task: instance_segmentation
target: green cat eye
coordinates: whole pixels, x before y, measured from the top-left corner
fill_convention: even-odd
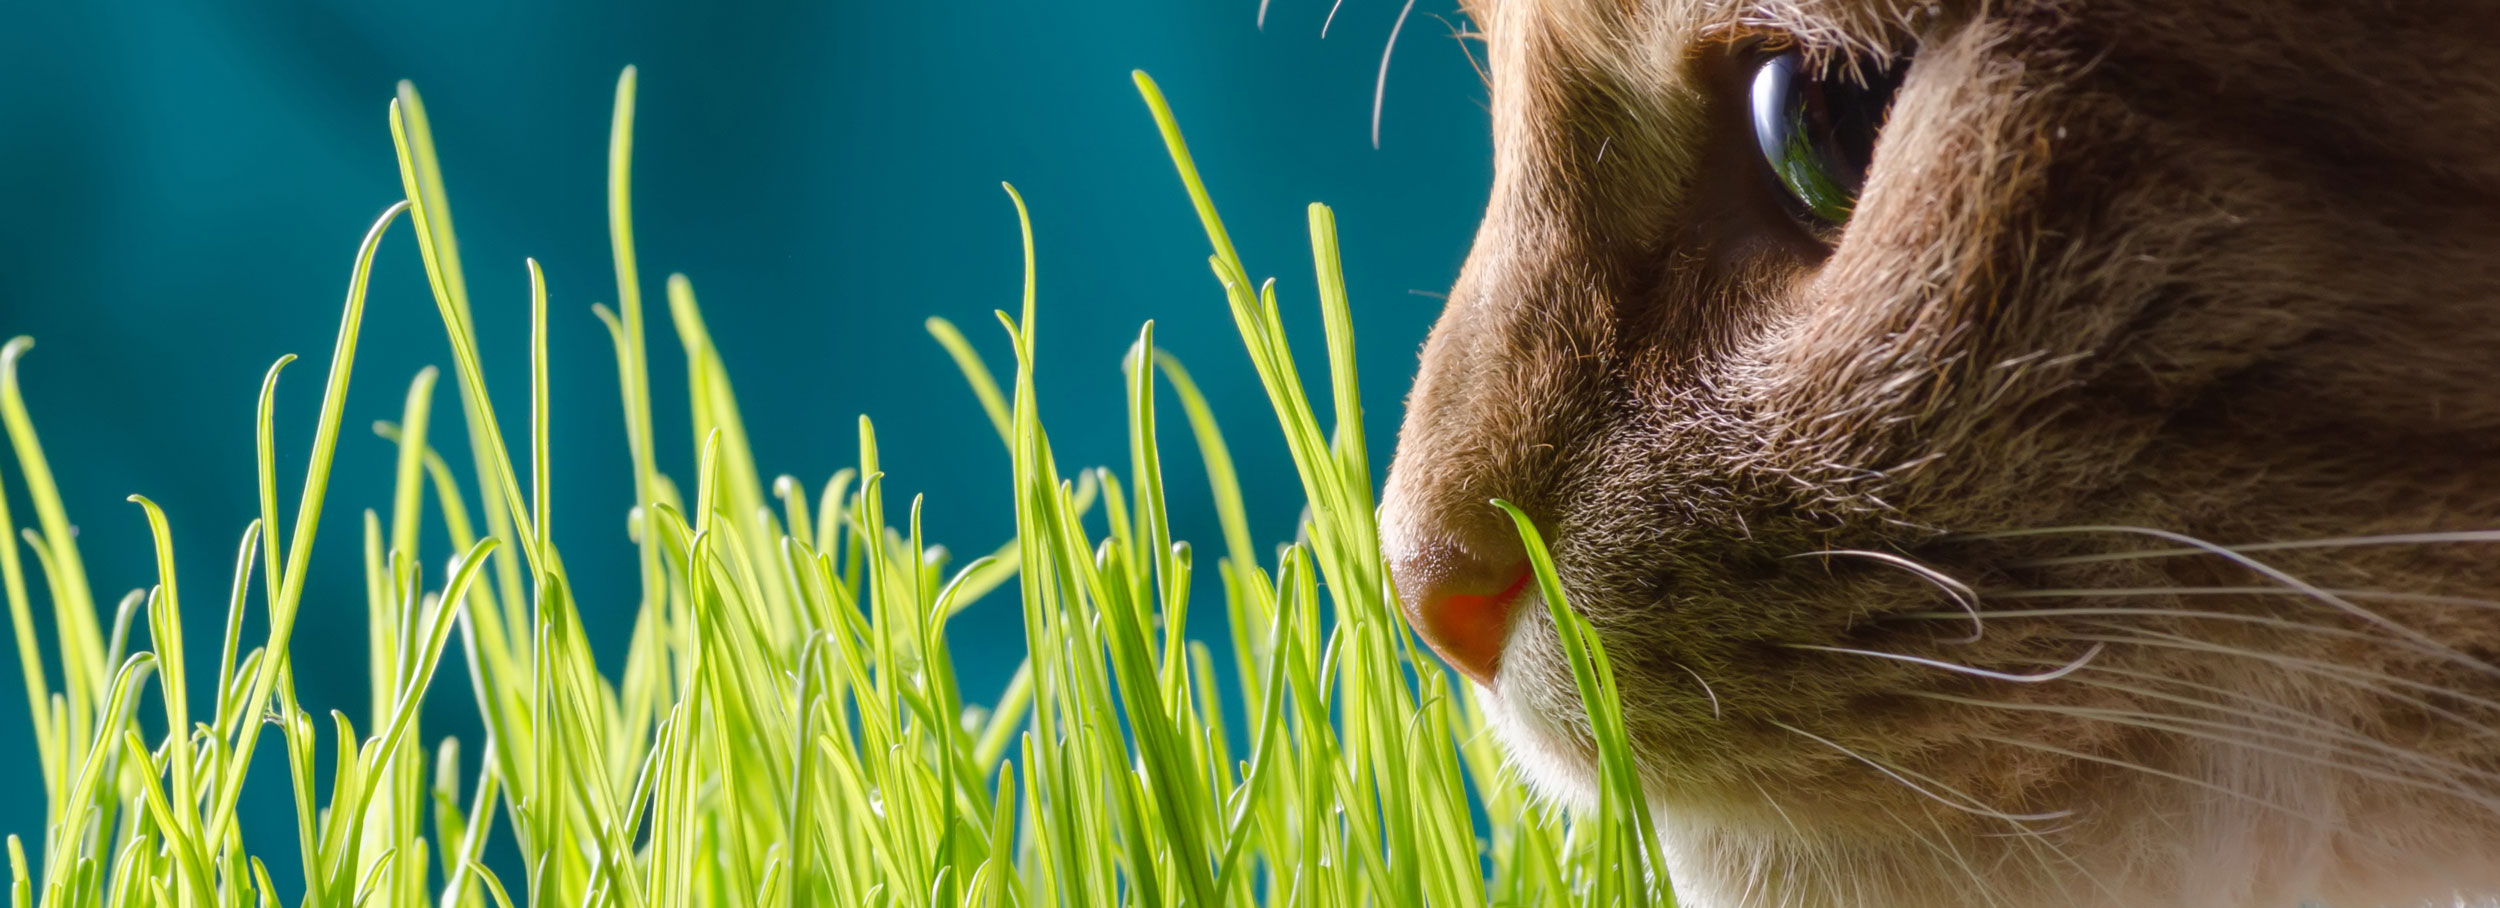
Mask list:
[[[1872,162],[1873,146],[1901,77],[1901,67],[1856,78],[1810,70],[1800,52],[1792,49],[1762,57],[1750,85],[1751,120],[1763,158],[1777,180],[1806,215],[1835,227],[1849,220]]]

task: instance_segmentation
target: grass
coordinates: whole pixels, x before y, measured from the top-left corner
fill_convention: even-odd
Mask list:
[[[1032,386],[1039,339],[1028,220],[1022,306],[998,316],[1017,368],[1003,389],[961,331],[933,318],[929,331],[955,358],[1013,459],[1016,538],[958,568],[927,543],[917,498],[889,511],[873,424],[860,420],[858,463],[819,486],[759,474],[729,380],[686,279],[667,280],[666,311],[686,354],[700,465],[688,488],[655,469],[646,329],[629,194],[635,73],[618,82],[609,171],[618,307],[595,307],[613,337],[632,460],[641,599],[620,677],[597,671],[548,516],[547,288],[531,263],[532,376],[524,437],[511,439],[484,382],[444,184],[419,96],[403,83],[390,116],[406,198],[378,218],[359,248],[294,520],[282,519],[271,395],[291,356],[271,367],[259,402],[259,515],[238,540],[213,688],[195,692],[165,517],[134,495],[155,533],[160,585],[124,599],[105,628],[16,378],[26,339],[0,349],[0,412],[36,517],[24,533],[35,568],[0,544],[0,564],[48,807],[39,842],[8,838],[13,908],[91,906],[674,906],[1667,905],[1602,646],[1569,609],[1535,530],[1514,510],[1605,755],[1598,803],[1577,812],[1531,798],[1506,767],[1479,708],[1404,625],[1379,550],[1349,315],[1329,208],[1309,208],[1334,426],[1323,425],[1282,332],[1273,282],[1254,285],[1228,239],[1159,90],[1136,77],[1213,247],[1211,263],[1311,504],[1300,542],[1261,552],[1250,538],[1225,441],[1186,370],[1156,348],[1150,322],[1127,354],[1128,469],[1064,470],[1054,457]],[[372,697],[363,715],[312,716],[299,701],[287,658],[353,370],[371,258],[400,218],[411,224],[451,348],[476,497],[473,511],[451,459],[428,443],[437,374],[416,375],[398,419],[375,427],[398,446],[393,500],[362,519]],[[1206,644],[1182,638],[1198,562],[1166,524],[1157,383],[1176,390],[1220,513],[1229,676]],[[1030,654],[1007,687],[976,707],[958,686],[945,632],[962,607],[1014,583]],[[262,743],[279,748],[290,769],[302,879],[281,883],[243,846],[235,808]],[[473,746],[426,738],[417,718],[424,698],[463,696],[437,669],[457,645],[487,734]],[[522,856],[514,879],[482,861],[497,835]],[[38,633],[30,584],[41,582],[53,608],[49,644]],[[420,539],[425,509],[438,512],[447,539]],[[269,628],[265,641],[240,639],[255,607]],[[0,497],[0,532],[19,528]],[[419,568],[454,554],[444,577]],[[140,619],[152,649],[130,649]]]

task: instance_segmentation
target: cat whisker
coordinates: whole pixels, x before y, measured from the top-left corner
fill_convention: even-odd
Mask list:
[[[2500,529],[2347,536],[2216,546],[2230,552],[2241,553],[2377,546],[2500,542]],[[2031,560],[2017,563],[2018,567],[2041,567],[2204,555],[2213,554],[2213,549],[2198,544],[2182,547],[2085,554]],[[2073,533],[2086,533],[2135,529],[2098,526],[2075,526],[2002,531],[1959,535],[1948,538],[1958,541],[1980,541]]]
[[[2204,610],[2108,607],[2078,607],[2050,609],[1994,610],[1989,613],[1994,618],[2009,619],[2075,617],[2151,617],[2233,622],[2295,632],[2393,645],[2428,656],[2445,657],[2446,653],[2440,650],[2403,644],[2411,642],[2366,632],[2262,615]],[[1959,615],[1946,612],[1906,612],[1888,617],[1917,620],[1957,620]]]
[[[2105,666],[2090,668],[2089,676],[2077,679],[2077,683],[2235,718],[2315,733],[2385,751],[2409,760],[2427,760],[2456,770],[2489,775],[2500,780],[2500,774],[2477,770],[2398,747],[2320,717],[2315,710],[2306,710],[2213,686]],[[2091,676],[2110,675],[2157,684],[2167,684],[2219,698],[2205,699]],[[2249,704],[2253,709],[2229,705],[2225,700]]]
[[[1371,119],[1371,145],[1377,150],[1380,146],[1382,110],[1385,102],[1386,80],[1388,76],[1391,58],[1402,28],[1413,8],[1415,0],[1407,0],[1394,23],[1384,47],[1379,68]],[[1330,21],[1334,18],[1335,9],[1332,5]],[[1326,31],[1325,22],[1323,28],[1323,39]]]
[[[2068,823],[2062,825],[2034,831],[1977,833],[1976,836],[1984,838],[2010,838],[2030,836],[2045,836],[2054,835],[2073,830],[2078,825],[2074,823]]]
[[[1911,696],[1938,701],[2015,712],[2035,712],[2162,732],[2231,747],[2237,747],[2381,781],[2454,796],[2489,808],[2494,806],[2493,796],[2465,786],[2455,775],[2460,771],[2491,775],[2458,765],[2433,774],[2427,766],[2419,776],[2381,761],[2380,757],[2421,757],[2381,744],[2398,754],[2366,754],[2311,738],[2167,714],[2053,704],[2005,702],[1920,691]],[[2261,742],[2258,738],[2296,745],[2315,745],[2345,760]],[[2224,734],[2208,730],[2218,725]]]
[[[2430,772],[2412,775],[2254,744],[2244,739],[2147,724],[2122,722],[2107,716],[2082,716],[2087,719],[2146,727],[2186,737],[2278,756],[2426,792],[2454,797],[2487,811],[2500,811],[2492,795],[2453,777]],[[2126,768],[2218,792],[2316,824],[2330,827],[2339,826],[2226,785],[2113,758],[2096,756],[2043,744],[1975,734],[1980,739],[2044,750],[2064,756]],[[2393,855],[2405,853],[2379,836],[2355,840]]]
[[[2482,673],[2500,677],[2500,668],[2441,643],[2418,631],[2299,578],[2283,570],[2229,548],[2184,534],[2151,528],[2120,526],[2078,526],[2032,530],[2002,531],[1958,537],[1973,540],[2012,538],[2063,533],[2085,534],[2098,533],[2145,536],[2177,543],[2232,562],[2266,577],[2313,600],[2353,615],[2408,639],[2453,662]],[[2029,563],[2016,563],[2017,568]]]
[[[2077,635],[2076,639],[2182,650],[2250,659],[2341,684],[2421,709],[2427,713],[2482,734],[2493,734],[2490,723],[2449,710],[2426,699],[2399,692],[2388,685],[2448,698],[2500,713],[2500,702],[2431,684],[2329,662],[2323,662],[2220,644],[2140,628],[2108,627],[2110,631],[2128,636]]]
[[[1857,876],[1851,869],[1835,864],[1827,853],[1820,850],[1780,851],[1754,849],[1749,852],[1744,897],[1737,899],[1738,904],[1766,904],[1767,899],[1759,898],[1775,881],[1786,882],[1804,879],[1855,880]],[[1806,831],[1759,781],[1749,778],[1747,781],[1798,841],[1812,840]]]
[[[2181,688],[2258,707],[2321,726],[2328,726],[2312,711],[2212,685],[2176,678],[2104,665],[2088,668],[2090,674],[2111,675]],[[2376,695],[2395,699],[2408,705],[2456,722],[2469,732],[2488,737],[2500,737],[2500,729],[2437,707],[2421,699],[2388,691],[2379,691]],[[2224,710],[2218,701],[2198,701],[2208,704],[2209,708]],[[2148,690],[2146,695],[2161,696]],[[2344,728],[2347,734],[2359,734]]]
[[[1982,832],[1973,834],[1976,839],[2018,839],[2042,872],[2054,873],[2052,861],[2061,862],[2108,899],[2110,904],[2122,904],[2126,901],[2117,890],[2054,841],[2052,837],[2076,828],[2080,822],[2071,821],[2044,829],[2019,828],[2004,832]],[[1942,835],[1946,834],[1935,816],[1929,815],[1929,823]],[[1997,866],[1991,868],[1991,874],[2001,876],[1997,871],[2011,852],[2000,855]]]
[[[2256,732],[2278,740],[2307,741],[2321,738],[2346,744],[2388,760],[2408,764],[2455,782],[2469,777],[2480,778],[2500,789],[2500,773],[2397,745],[2300,711],[2286,710],[2281,715],[2271,715],[2149,689],[2086,677],[2076,683],[2176,704],[2275,727],[2284,730]],[[2231,730],[2243,729],[2247,726],[2176,714],[2146,713],[2193,725]]]
[[[1803,827],[1799,826],[1789,814],[1760,782],[1749,778],[1746,782],[1756,789],[1765,804],[1771,807],[1774,812],[1797,838],[1802,839],[1807,838]]]
[[[2026,831],[2006,834],[2017,837],[2032,849],[2036,857],[2039,849],[2045,849],[2073,870],[2087,882],[2109,899],[2109,904],[2123,904],[2124,900],[2112,886],[2048,837],[2052,834],[2073,828],[2077,823],[2068,823],[2042,831]],[[2040,857],[2038,863],[2044,870],[2049,867],[2049,858]]]
[[[2210,586],[2196,587],[2054,588],[1990,591],[1982,598],[1991,599],[2081,598],[2100,596],[2131,597],[2170,595],[2193,596],[2276,596],[2299,597],[2301,593],[2276,586]],[[2327,592],[2350,599],[2374,599],[2408,603],[2500,609],[2500,600],[2478,597],[2381,590],[2325,588]]]
[[[2067,818],[2075,814],[2072,810],[2027,814],[2011,813],[1988,807],[1968,795],[1916,772],[1892,767],[1829,739],[1775,720],[1768,720],[1770,725],[1819,743],[1876,770],[1912,791],[1950,809],[1987,818],[2001,820],[2021,826],[2026,824]],[[1912,777],[1922,780],[1960,798],[1959,802],[1918,783]]]
[[[2184,774],[2163,770],[2130,761],[2086,753],[2042,742],[1975,733],[1971,738],[2014,747],[2038,751],[2066,758],[2112,766],[2210,792],[2278,814],[2314,827],[2348,833],[2356,832],[2348,825],[2263,798],[2235,788]],[[2345,840],[2394,857],[2405,857],[2409,852],[2378,834],[2355,836]]]
[[[1713,719],[1723,719],[1720,701],[1709,683],[1697,672],[1680,662],[1676,662],[1676,666],[1691,676],[1706,694],[1712,709]]]
[[[1834,556],[1863,558],[1899,568],[1934,585],[1965,611],[1974,629],[1968,637],[1947,642],[1964,644],[1978,642],[1986,631],[1978,605],[1979,596],[1969,584],[1915,560],[1888,552],[1853,549],[1828,549],[1793,554],[1787,558],[1829,557]]]
[[[2045,743],[1973,732],[1970,738],[2006,746],[2039,751],[2066,758],[2102,764],[2133,771],[2215,793],[2280,813],[2288,817],[2321,827],[2332,827],[2332,821],[2214,782],[2121,759],[2088,753]]]
[[[1994,610],[1990,616],[2002,618],[2130,615],[2201,618],[2264,624],[2338,637],[2398,642],[2347,630],[2289,623],[2240,614],[2160,609],[2097,608],[2042,610]],[[2155,596],[2169,594],[2189,595],[2298,595],[2276,587],[2155,587],[2149,588],[2020,590],[1987,594],[1992,599],[2009,599]],[[2500,601],[2471,597],[2374,590],[2332,590],[2349,598],[2377,598],[2395,601],[2500,609]],[[2447,720],[2478,736],[2500,737],[2500,731],[2481,721],[2470,719],[2420,698],[2373,686],[2373,692]],[[2207,693],[2232,697],[2265,706],[2277,706],[2243,694],[2181,680],[2098,666],[2093,670],[2196,688]],[[1906,613],[1900,616],[1944,620],[1958,619],[1955,613]],[[2472,700],[2448,689],[2426,685],[2413,685],[2429,692]],[[2138,633],[2145,629],[2099,623],[2101,627]],[[2300,666],[2300,670],[2316,672],[2320,666]],[[2500,708],[2500,704],[2478,701],[2488,708]]]
[[[1979,668],[1930,658],[1897,653],[1809,644],[1781,644],[1784,648],[1856,655],[1907,662],[1989,679],[2018,683],[2041,683],[2061,679],[2082,668],[2102,652],[2106,644],[2096,643],[2080,656],[2058,668],[2034,674],[2018,674]]]
[[[2085,760],[2085,763],[2098,763],[2153,776],[2203,790],[2246,803],[2298,820],[2323,828],[2335,828],[2333,821],[2280,803],[2225,785],[2182,773],[2177,773],[2130,760],[2122,760],[2105,755],[2097,755],[2070,748],[2062,748],[2058,745],[2020,738],[2005,738],[2005,735],[1988,735],[1988,733],[1975,733],[1974,740],[1988,740],[1988,743],[1997,743],[2027,750],[2038,750],[2072,760]],[[2373,845],[2380,850],[2388,850],[2388,854],[2401,852],[2381,838],[2361,838],[2354,842],[2366,845]],[[2038,835],[2048,835],[2048,829],[2035,834],[2031,829],[2014,835],[2027,835],[2030,839]]]
[[[1969,860],[1932,813],[1923,816],[1938,834],[1933,838],[1922,832],[1898,811],[1887,808],[1883,812],[1905,835],[1918,842],[1944,862],[1960,872],[1965,880],[1972,886],[1972,891],[1992,906],[2003,905],[2004,901],[1990,882]]]

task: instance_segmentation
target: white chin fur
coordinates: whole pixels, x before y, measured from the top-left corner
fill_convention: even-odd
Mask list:
[[[1570,746],[1571,734],[1559,723],[1582,721],[1576,691],[1551,691],[1540,689],[1538,676],[1518,670],[1519,658],[1505,658],[1492,685],[1470,685],[1504,747],[1511,767],[1538,798],[1579,807],[1594,805],[1597,797],[1596,768]],[[1503,651],[1509,655],[1535,652],[1532,636],[1549,624],[1524,618],[1514,621]],[[1546,606],[1540,593],[1532,585],[1515,608],[1542,613]]]
[[[2066,838],[2057,846],[2056,865],[2045,875],[2029,850],[1938,861],[1935,843],[1909,836],[1881,842],[1857,836],[1815,840],[1813,819],[1796,818],[1802,826],[1733,820],[1725,814],[1660,810],[1661,847],[1681,904],[1696,908],[1980,908],[2261,908],[2500,905],[2500,898],[2468,894],[2500,892],[2500,872],[2476,841],[2492,839],[2492,824],[2423,802],[2420,791],[2358,792],[2351,776],[2240,749],[2207,768],[2217,788],[2269,788],[2276,803],[2295,802],[2312,823],[2240,799],[2184,795],[2176,786],[2155,786],[2083,810],[2107,812],[2109,834]],[[1595,803],[1595,769],[1572,746],[1564,722],[1577,721],[1576,696],[1537,688],[1535,675],[1504,669],[1494,686],[1472,686],[1518,775],[1537,798],[1577,807]],[[2347,823],[2388,833],[2383,843],[2362,845]],[[2349,816],[2355,801],[2383,805],[2375,817]],[[2016,838],[1997,837],[1964,844],[1981,850]],[[2159,807],[2138,799],[2168,799]]]
[[[1553,711],[1515,708],[1522,698],[1504,697],[1498,690],[1478,684],[1473,688],[1504,748],[1509,764],[1536,797],[1577,807],[1595,804],[1597,793],[1594,770],[1559,742],[1564,741]]]

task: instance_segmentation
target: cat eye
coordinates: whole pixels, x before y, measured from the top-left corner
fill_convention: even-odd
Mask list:
[[[1761,55],[1750,83],[1751,120],[1763,160],[1801,213],[1825,225],[1838,226],[1849,219],[1871,163],[1875,141],[1907,66],[1900,63],[1878,72],[1868,67],[1854,73],[1838,67],[1813,68],[1801,52],[1792,48]]]

